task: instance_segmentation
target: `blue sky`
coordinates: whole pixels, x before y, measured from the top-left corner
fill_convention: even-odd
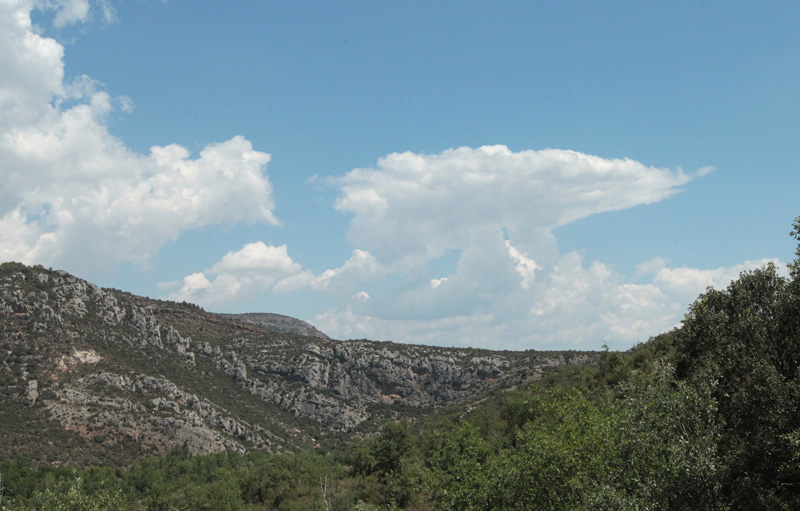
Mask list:
[[[723,287],[742,270],[791,259],[795,245],[787,234],[797,210],[799,178],[795,168],[800,98],[800,6],[793,2],[406,2],[224,2],[77,0],[0,0],[0,113],[0,258],[64,269],[96,283],[150,296],[196,302],[211,311],[274,311],[308,320],[334,337],[509,349],[596,349],[605,343],[620,350],[678,324],[691,301],[709,285]]]

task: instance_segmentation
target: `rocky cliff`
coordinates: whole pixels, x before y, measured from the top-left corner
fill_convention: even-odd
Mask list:
[[[0,457],[23,454],[40,462],[119,463],[144,454],[162,453],[185,441],[194,454],[227,449],[238,451],[261,449],[277,452],[311,447],[338,432],[371,432],[387,417],[419,415],[498,388],[539,377],[547,367],[593,361],[595,354],[570,352],[501,352],[397,344],[385,342],[332,340],[306,323],[279,315],[223,315],[209,313],[193,305],[147,299],[115,290],[100,288],[63,272],[9,263],[0,265]]]

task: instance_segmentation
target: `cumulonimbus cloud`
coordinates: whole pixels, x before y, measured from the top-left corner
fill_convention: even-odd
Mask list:
[[[513,152],[505,146],[495,145],[476,148],[462,147],[437,154],[393,153],[379,160],[377,168],[355,169],[343,177],[330,179],[342,191],[335,205],[337,209],[352,216],[348,237],[356,246],[369,250],[383,264],[409,267],[439,257],[448,250],[457,250],[466,246],[471,231],[484,225],[497,225],[506,230],[513,244],[528,253],[538,252],[538,256],[553,256],[555,248],[551,230],[586,216],[660,201],[674,194],[694,177],[681,171],[649,167],[629,159],[607,159],[574,151],[550,149]]]
[[[675,287],[676,271],[662,266],[650,268],[652,283],[633,282],[602,262],[584,263],[579,253],[559,254],[553,233],[555,228],[591,215],[654,203],[670,197],[697,176],[709,173],[709,167],[690,175],[679,169],[654,168],[629,159],[608,159],[568,150],[513,151],[502,145],[450,149],[437,154],[394,153],[380,159],[375,168],[357,169],[329,181],[341,189],[335,208],[351,216],[349,239],[355,245],[371,252],[388,273],[405,275],[405,282],[388,293],[370,292],[368,300],[354,300],[316,316],[317,325],[333,334],[388,335],[405,342],[487,345],[510,348],[598,344],[605,338],[628,341],[676,324],[687,302],[678,302],[688,290],[703,291],[703,273],[688,274],[681,291]],[[457,254],[454,267],[434,275],[431,264],[447,254]]]

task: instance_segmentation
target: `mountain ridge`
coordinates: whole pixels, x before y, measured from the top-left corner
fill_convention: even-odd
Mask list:
[[[155,300],[112,289],[104,289],[62,271],[5,262],[0,267],[0,385],[0,456],[24,455],[40,463],[125,463],[138,456],[164,453],[184,442],[194,455],[222,450],[286,452],[335,441],[339,436],[373,433],[385,419],[420,416],[487,392],[539,378],[548,367],[594,362],[595,352],[501,352],[468,348],[447,348],[362,340],[334,341],[301,320],[270,314],[230,315],[210,313],[193,304]],[[278,320],[283,331],[260,324]]]
[[[268,330],[280,333],[289,333],[324,339],[331,339],[329,336],[319,330],[308,322],[289,316],[273,313],[264,313],[248,312],[246,313],[218,313],[219,315],[234,318],[249,323],[255,324]]]

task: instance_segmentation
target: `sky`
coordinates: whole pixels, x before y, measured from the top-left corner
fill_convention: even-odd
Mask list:
[[[192,302],[214,312],[274,312],[304,319],[333,337],[500,349],[625,349],[679,325],[693,300],[709,286],[723,288],[743,271],[792,260],[796,244],[787,233],[800,210],[797,156],[800,107],[800,2],[392,1],[0,0],[0,259],[60,268],[97,284],[155,298]]]

